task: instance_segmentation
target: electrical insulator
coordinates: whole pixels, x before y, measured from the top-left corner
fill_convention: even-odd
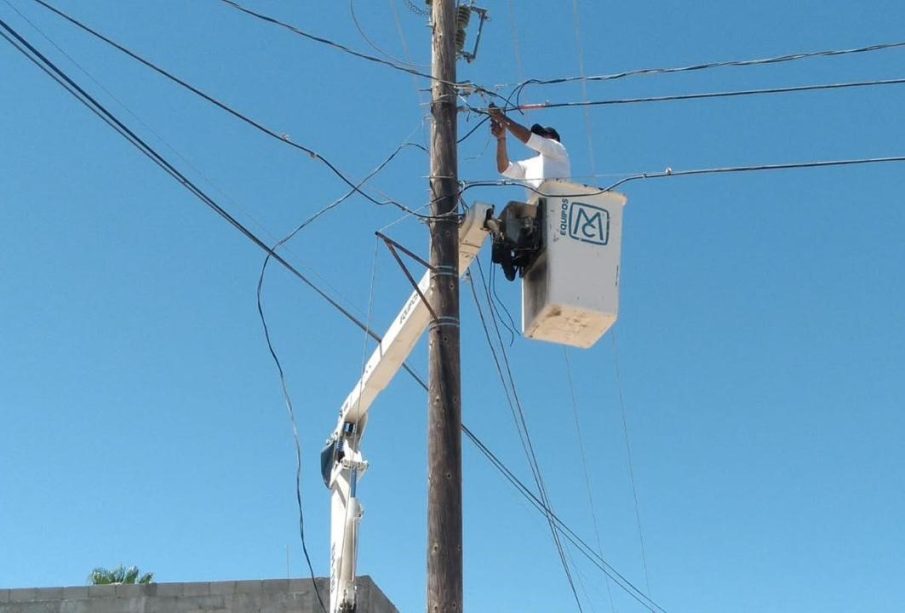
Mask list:
[[[467,32],[461,28],[456,31],[456,46],[457,52],[462,53],[464,49],[467,36]]]
[[[469,25],[471,14],[471,6],[459,6],[457,10],[457,27],[460,29],[465,29]]]

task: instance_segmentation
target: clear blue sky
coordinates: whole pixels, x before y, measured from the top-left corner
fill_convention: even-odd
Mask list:
[[[509,350],[530,430],[556,512],[587,542],[600,545],[607,561],[671,612],[900,612],[905,601],[905,412],[905,222],[903,164],[638,181],[627,184],[621,310],[616,330],[591,350],[568,352],[589,479],[585,480],[562,348],[518,339]],[[0,43],[0,587],[79,585],[95,565],[137,564],[163,581],[280,578],[304,575],[294,493],[295,451],[276,371],[263,338],[254,296],[263,254],[9,46]],[[56,0],[58,6],[206,91],[329,159],[355,179],[363,177],[405,140],[427,144],[426,81],[351,56],[254,20],[215,0],[134,2]],[[587,75],[904,41],[905,5],[900,2],[577,2],[566,1],[493,2],[476,63],[459,65],[459,77],[487,86],[579,74],[579,39]],[[582,181],[605,186],[628,174],[724,166],[905,155],[904,86],[760,97],[553,110],[525,117],[558,127]],[[3,0],[0,15],[254,231],[272,242],[346,190],[319,162],[264,136],[67,24],[29,0]],[[361,333],[294,278],[274,266],[264,282],[265,309],[296,407],[303,449],[303,503],[315,573],[328,574],[329,497],[319,478],[318,453],[370,347]],[[426,514],[425,395],[401,376],[374,405],[364,448],[372,467],[362,483],[361,573],[370,574],[403,612],[424,607]],[[465,602],[468,611],[544,612],[577,610],[543,520],[466,441],[464,448]],[[285,256],[380,331],[388,325],[409,290],[405,278],[372,232],[402,219],[399,210],[352,198],[298,235]],[[903,77],[903,49],[868,54],[587,84],[592,100]],[[463,284],[463,420],[527,483],[530,477],[467,285]],[[429,64],[429,28],[402,0],[356,1],[357,16],[370,41],[398,59]],[[355,27],[346,2],[251,2],[247,5],[357,49],[376,54]],[[409,147],[368,185],[415,208],[427,202],[427,155]],[[604,576],[571,550],[585,611],[644,611]],[[462,180],[495,179],[493,144],[484,126],[459,148]],[[385,232],[423,254],[428,246],[425,226],[409,217]],[[582,100],[581,86],[528,87],[523,102]],[[466,199],[502,204],[521,190],[491,187],[466,191]],[[517,317],[518,285],[501,283],[497,293]],[[426,350],[420,345],[410,364],[426,374]],[[57,45],[57,49],[11,8],[10,2]],[[461,114],[461,135],[479,118]],[[624,422],[632,451],[633,493]]]

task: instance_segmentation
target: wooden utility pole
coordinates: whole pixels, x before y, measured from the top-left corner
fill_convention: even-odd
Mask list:
[[[438,319],[431,324],[429,337],[428,501],[428,566],[427,611],[431,613],[461,613],[463,598],[462,537],[460,346],[459,316],[457,130],[456,53],[456,9],[454,0],[432,0],[432,19],[432,111],[430,193],[432,201],[431,242],[431,306]]]

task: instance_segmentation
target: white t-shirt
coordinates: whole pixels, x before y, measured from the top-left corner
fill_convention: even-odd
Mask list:
[[[510,163],[502,175],[508,178],[521,181],[535,188],[539,187],[542,182],[547,179],[568,179],[571,174],[570,160],[565,147],[555,139],[547,138],[531,133],[526,145],[540,154],[528,159]]]

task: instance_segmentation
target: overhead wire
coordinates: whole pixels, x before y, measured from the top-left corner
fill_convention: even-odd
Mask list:
[[[107,44],[210,103],[250,126],[283,144],[303,152],[323,164],[344,183],[355,189],[355,183],[342,171],[337,168],[333,163],[314,150],[306,146],[292,141],[286,133],[281,133],[234,109],[230,106],[173,74],[122,45],[54,6],[43,0],[32,0],[89,34]],[[390,204],[408,212],[412,209],[392,199],[381,201],[360,189],[356,189],[359,194],[371,203],[381,206]],[[417,215],[423,219],[429,219],[431,216]]]
[[[756,96],[834,90],[855,88],[878,87],[905,84],[905,78],[848,82],[785,87],[780,87],[727,91],[669,95],[587,101],[547,102],[518,105],[518,109],[523,111],[544,109],[635,104],[678,101]]]
[[[652,611],[667,612],[664,608],[651,599],[641,590],[620,573],[589,545],[557,515],[522,481],[471,431],[463,427],[463,433],[517,491],[540,512],[551,517],[557,528],[568,541],[572,543],[583,556],[608,576],[631,597],[644,607]]]
[[[856,54],[860,54],[905,47],[905,42],[875,44],[853,48],[791,53],[765,58],[709,62],[675,67],[644,68],[609,74],[586,76],[582,75],[550,79],[530,79],[516,84],[512,95],[518,101],[523,90],[529,85],[549,85],[580,81],[592,82],[597,81],[609,81],[632,77],[700,71],[718,68],[731,67],[742,67],[775,64],[821,57],[833,57]],[[506,87],[506,85],[501,85],[497,87]]]
[[[216,191],[226,198],[232,204],[246,215],[262,233],[268,233],[267,229],[255,218],[253,214],[244,208],[232,198],[208,176],[170,143],[157,131],[145,121],[125,103],[122,99],[118,97],[70,54],[56,43],[46,32],[8,0],[1,0],[14,12],[90,80],[111,99],[115,102],[169,150]]]
[[[72,95],[164,170],[216,212],[244,234],[266,248],[266,245],[193,183],[106,109],[103,105],[90,95],[8,24],[0,18],[1,36],[28,59],[62,86]],[[297,445],[296,497],[299,508],[299,531],[303,549],[312,579],[315,575],[307,550],[301,501],[300,485],[301,471],[301,448]],[[299,446],[294,413],[288,393],[284,386],[284,396],[292,422],[296,442]],[[317,597],[322,609],[326,612],[326,608],[318,592]],[[268,334],[268,344],[272,347]]]
[[[572,6],[578,62],[579,73],[581,77],[581,92],[583,101],[588,101],[589,97],[587,87],[587,81],[585,78],[584,54],[581,36],[581,22],[580,11],[578,0],[572,0]],[[596,173],[596,163],[593,144],[590,109],[586,107],[584,111],[584,119],[589,161],[592,174]]]
[[[357,16],[355,6],[356,0],[350,0],[349,5],[352,21],[362,38],[370,47],[396,65],[403,66],[416,69],[425,67],[416,65],[408,61],[401,60],[391,55],[372,41],[365,31]]]
[[[337,311],[356,326],[378,341],[382,340],[380,336],[283,257],[274,251],[261,239],[238,221],[233,216],[152,148],[143,141],[92,97],[67,76],[48,59],[35,49],[37,56],[33,58],[26,50],[34,48],[1,19],[0,25],[25,43],[28,48],[20,48],[9,35],[4,35],[5,39],[37,66],[62,86],[80,102],[100,118],[195,196],[262,250]],[[408,365],[404,363],[403,368],[415,376]]]
[[[569,585],[579,611],[583,609],[559,534],[551,517],[552,509],[525,418],[524,413],[517,391],[509,362],[492,307],[489,310],[491,320],[494,326],[506,373],[505,375],[480,305],[473,282],[471,287],[482,326],[514,420],[518,434],[539,494],[548,512],[546,516],[553,540]],[[476,262],[488,302],[492,300],[479,258]]]
[[[603,556],[603,548],[600,535],[599,524],[592,490],[587,458],[578,411],[578,406],[567,348],[563,347],[563,356],[566,369],[566,378],[570,394],[571,405],[579,451],[584,476],[586,493],[591,514],[597,548],[599,553]],[[610,610],[615,611],[609,576],[605,581]]]
[[[151,147],[69,77],[50,60],[36,49],[0,18],[0,36],[9,42],[18,51],[59,84],[90,110],[201,201],[290,272],[347,319],[378,342],[382,340],[374,331],[333,299],[243,225]],[[507,468],[472,431],[468,430],[463,423],[463,431],[466,435],[498,469],[506,475]],[[530,490],[509,471],[506,478],[531,500]],[[423,389],[427,390],[427,383],[407,365],[402,366]],[[577,539],[577,535],[556,518],[561,528],[571,534],[570,539]],[[539,499],[535,499],[534,504],[540,504]]]
[[[273,345],[262,304],[262,291],[266,270],[271,258],[271,253],[267,253],[260,271],[257,286],[257,303],[259,316],[264,332],[267,345],[271,356],[277,368],[284,400],[290,417],[297,456],[296,491],[300,521],[302,516],[301,495],[301,446],[293,407],[284,371],[279,358]],[[273,253],[305,228],[327,212],[335,208],[355,194],[360,187],[383,169],[405,147],[412,144],[404,141],[380,164],[360,182],[357,186],[318,211],[307,219],[286,236],[271,247]],[[371,327],[371,303],[369,303],[368,316],[364,327],[366,340],[369,336],[368,331]],[[372,278],[371,301],[373,301],[373,281],[376,274],[376,251]],[[311,562],[303,539],[303,552],[310,568]]]
[[[516,67],[516,73],[519,79],[522,79],[524,75],[523,65],[520,52],[519,35],[518,31],[517,14],[514,5],[514,0],[508,0],[508,8],[510,25],[512,33],[513,50]]]
[[[395,70],[403,72],[438,83],[461,89],[477,92],[503,100],[506,99],[496,92],[473,83],[467,82],[451,82],[416,69],[358,51],[335,41],[309,33],[291,24],[250,9],[232,0],[218,0],[221,2],[245,14],[284,29],[304,38],[329,46],[343,52],[367,61],[387,66]]]
[[[596,190],[572,194],[555,194],[556,196],[573,197],[595,195],[609,192],[627,183],[635,181],[721,174],[804,169],[836,167],[905,162],[905,155],[894,156],[788,163],[764,164],[745,166],[734,166],[681,170],[667,169],[663,171],[640,173],[628,176],[606,187],[602,187]],[[518,186],[544,197],[553,195],[542,190],[515,180],[481,180],[477,181],[462,181],[460,194],[477,187],[505,187]]]
[[[407,66],[371,55],[357,51],[347,46],[329,39],[310,33],[288,23],[248,8],[232,0],[219,0],[223,3],[242,13],[260,20],[287,30],[297,35],[312,41],[322,44],[367,61],[384,65],[396,70],[431,80],[435,80],[454,86],[458,84],[435,78],[431,75]]]
[[[643,569],[645,578],[647,593],[651,594],[650,582],[646,551],[644,541],[635,474],[633,457],[628,430],[627,414],[618,355],[618,348],[615,330],[612,330],[610,334],[613,342],[614,360],[619,401],[620,405],[628,469],[632,490],[637,529],[641,552]]]
[[[262,296],[262,287],[264,278],[262,274],[259,278],[256,291],[256,298],[257,308],[269,352],[277,368],[284,402],[289,416],[296,455],[295,491],[299,524],[299,532],[303,551],[312,581],[315,581],[315,574],[307,547],[304,530],[304,520],[301,489],[302,467],[302,459],[301,442],[294,408],[285,373],[280,360],[274,347],[264,312]],[[322,600],[319,591],[315,590],[318,600],[323,611],[327,613],[327,609]]]
[[[4,32],[0,33],[12,46],[62,86],[79,101],[170,175],[200,200],[270,256],[275,259],[295,276],[311,288],[334,308],[373,338],[379,341],[380,337],[314,284],[243,225],[126,126],[96,100],[2,20],[0,26],[10,34]],[[495,458],[492,453],[476,436],[463,425],[463,430],[471,441],[479,446],[488,459]],[[404,366],[407,372],[426,389],[426,385],[417,374],[408,367]],[[497,459],[494,464],[498,469],[505,470],[505,466]],[[510,473],[508,479],[515,484],[521,483]],[[300,514],[300,532],[303,536],[303,519]],[[300,496],[300,487],[297,492],[297,502]]]

